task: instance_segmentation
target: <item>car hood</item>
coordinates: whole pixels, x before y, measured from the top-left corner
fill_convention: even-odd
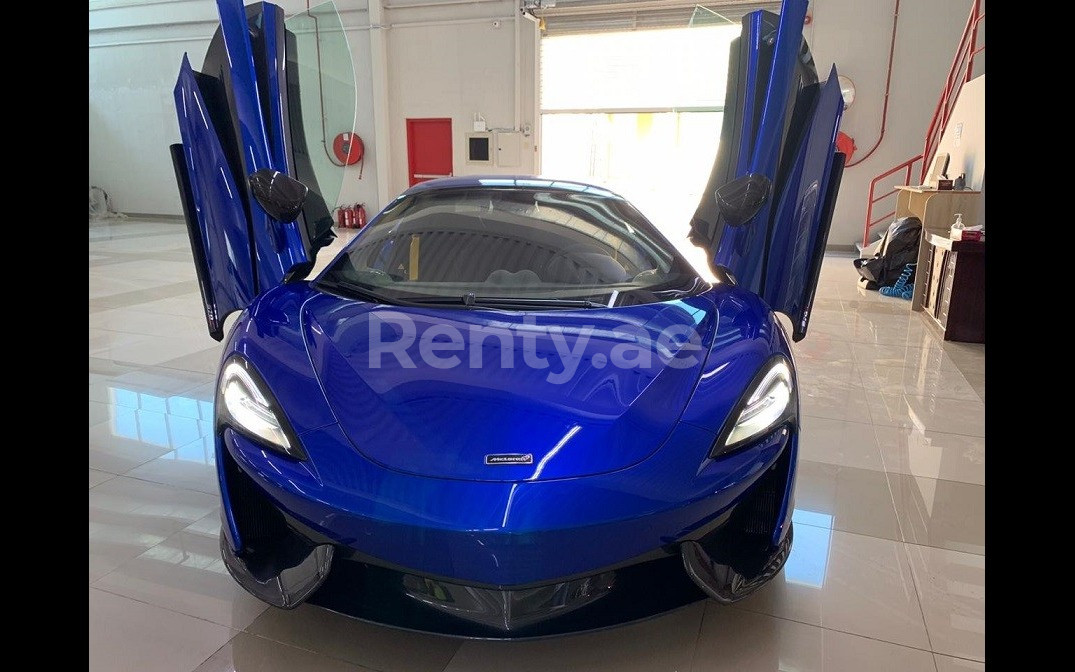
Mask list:
[[[715,322],[715,308],[708,296],[624,308],[532,312],[419,308],[377,305],[320,293],[304,304],[301,321],[312,363],[329,404],[345,434],[363,455],[389,468],[429,477],[501,481],[541,480],[589,475],[625,468],[651,455],[671,432],[696,385],[710,345]],[[382,351],[395,341],[412,339],[400,355]],[[697,333],[696,348],[682,347],[683,332]],[[446,348],[433,353],[437,360],[423,355],[422,344]],[[548,361],[547,369],[527,365],[526,357]],[[643,349],[664,353],[644,365]],[[625,369],[622,362],[639,358],[643,363]],[[459,357],[455,366],[442,360]]]

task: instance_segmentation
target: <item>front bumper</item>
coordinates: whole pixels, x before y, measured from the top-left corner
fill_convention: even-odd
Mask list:
[[[783,428],[750,449],[755,455],[742,461],[756,467],[726,501],[718,494],[642,517],[563,529],[507,533],[502,530],[427,530],[408,548],[410,560],[402,562],[354,535],[354,513],[330,509],[311,519],[307,509],[289,504],[289,492],[257,470],[241,437],[225,432],[220,458],[221,484],[225,497],[222,554],[230,573],[248,592],[277,607],[291,608],[306,600],[344,614],[392,626],[467,637],[524,638],[608,627],[672,609],[710,596],[724,603],[742,599],[772,578],[784,564],[791,547],[790,512],[796,448],[795,433]],[[430,571],[429,556],[441,551],[482,562],[487,556],[469,554],[474,542],[487,549],[499,568],[523,559],[524,569],[551,564],[553,573],[487,572],[476,580],[473,573]],[[637,553],[625,554],[621,543],[612,555],[602,554],[601,541],[634,530],[634,538],[658,535]],[[498,580],[510,576],[537,577],[531,581]],[[399,526],[401,536],[413,538],[414,531]],[[586,567],[570,560],[581,556],[589,561]],[[611,561],[593,563],[595,557]],[[695,523],[684,525],[684,516]]]

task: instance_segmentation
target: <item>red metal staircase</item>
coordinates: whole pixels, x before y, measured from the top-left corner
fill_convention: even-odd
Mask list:
[[[933,157],[953,110],[963,85],[973,78],[974,57],[985,49],[985,45],[978,46],[979,25],[985,16],[981,0],[974,0],[967,23],[961,38],[943,89],[926,135],[923,152],[906,160],[875,177],[870,183],[862,245],[866,248],[870,243],[870,231],[876,224],[888,221],[895,213],[895,207],[885,214],[875,217],[875,211],[881,209],[878,204],[894,197],[898,190],[891,188],[897,184],[910,184],[915,165],[921,161],[918,182],[924,181],[928,168],[928,163],[923,157]],[[904,179],[896,183],[890,179],[884,183],[890,190],[877,196],[879,183],[898,174]]]

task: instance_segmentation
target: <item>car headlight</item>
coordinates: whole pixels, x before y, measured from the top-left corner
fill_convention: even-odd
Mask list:
[[[781,355],[771,359],[763,366],[731,413],[710,455],[714,457],[729,452],[793,419],[798,411],[792,371],[788,360]]]
[[[261,377],[249,362],[237,355],[231,357],[225,364],[221,374],[217,394],[218,423],[228,426],[267,447],[295,459],[304,460],[306,456],[278,404]]]

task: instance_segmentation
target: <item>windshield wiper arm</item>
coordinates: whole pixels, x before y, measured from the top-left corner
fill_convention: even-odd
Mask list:
[[[384,296],[365,289],[360,286],[344,282],[340,282],[335,280],[321,279],[315,285],[344,294],[350,298],[354,298],[369,302],[392,305],[398,305],[397,303]]]

